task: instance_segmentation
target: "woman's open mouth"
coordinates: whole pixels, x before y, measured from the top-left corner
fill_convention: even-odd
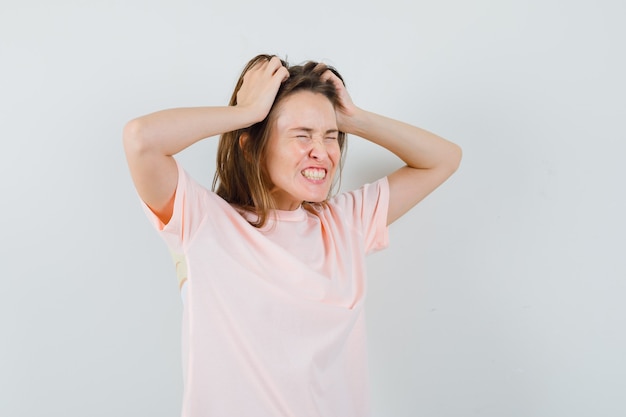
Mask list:
[[[307,168],[300,172],[306,178],[312,180],[321,180],[325,179],[327,173],[326,169],[320,168]]]

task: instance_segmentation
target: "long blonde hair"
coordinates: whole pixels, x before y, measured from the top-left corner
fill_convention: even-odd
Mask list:
[[[274,200],[270,192],[273,186],[267,173],[266,160],[266,150],[277,107],[280,102],[295,92],[309,91],[321,94],[328,98],[335,108],[341,107],[336,89],[330,81],[322,81],[321,75],[328,69],[337,75],[343,82],[343,78],[334,68],[312,61],[296,66],[289,66],[287,62],[281,60],[282,64],[288,69],[290,76],[281,84],[270,112],[265,119],[249,127],[225,133],[220,136],[217,154],[217,165],[212,188],[221,197],[229,203],[256,214],[256,221],[249,222],[256,227],[262,227],[266,222],[269,211],[276,208]],[[270,60],[274,55],[259,54],[247,63],[240,76],[228,105],[233,106],[237,105],[237,94],[243,83],[244,74],[262,60]],[[340,166],[338,178],[340,178],[345,154],[346,136],[345,132],[339,132],[338,138],[341,154]],[[239,139],[242,134],[248,135],[248,139],[240,143]]]

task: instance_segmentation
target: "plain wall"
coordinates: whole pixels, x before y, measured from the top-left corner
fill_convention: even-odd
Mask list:
[[[390,229],[391,247],[371,257],[367,308],[375,417],[493,417],[626,416],[626,233],[625,156],[626,86],[625,3],[618,1],[399,1],[241,2],[119,0],[103,2],[2,0],[0,6],[0,127],[1,143],[0,416],[179,416],[182,388],[179,345],[181,310],[174,269],[165,246],[144,217],[128,173],[121,143],[122,126],[133,117],[168,107],[226,104],[242,66],[257,53],[276,53],[294,63],[313,58],[338,67],[355,102],[362,107],[429,129],[459,144],[465,152],[460,171]],[[396,157],[357,137],[351,137],[343,184],[344,190],[378,178],[401,165]],[[194,177],[210,186],[217,140],[213,137],[181,153],[180,160]]]

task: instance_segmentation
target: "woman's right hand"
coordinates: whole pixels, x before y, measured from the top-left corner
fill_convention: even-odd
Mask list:
[[[272,106],[281,83],[289,77],[289,73],[287,68],[283,66],[281,60],[275,56],[270,59],[258,62],[245,73],[241,87],[237,93],[237,107],[248,110],[257,122],[263,120],[269,113]]]

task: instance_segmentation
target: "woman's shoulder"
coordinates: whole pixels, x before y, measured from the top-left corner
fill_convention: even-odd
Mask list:
[[[332,207],[348,207],[353,208],[359,205],[365,204],[369,202],[373,203],[377,202],[380,198],[388,193],[389,185],[387,177],[383,177],[373,182],[366,183],[357,188],[339,193],[328,200],[326,204]]]

